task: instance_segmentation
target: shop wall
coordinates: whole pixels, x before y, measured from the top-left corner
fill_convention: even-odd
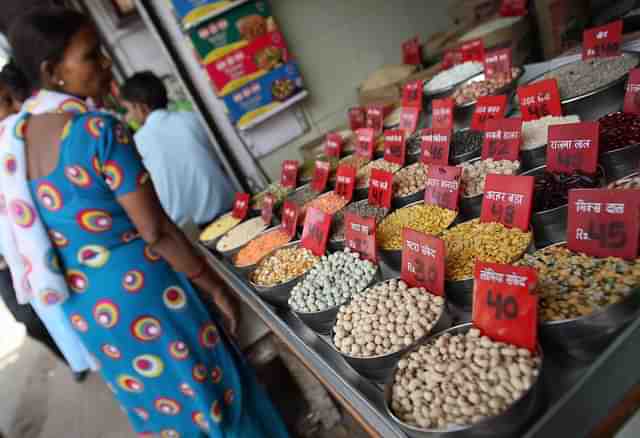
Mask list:
[[[307,134],[261,159],[262,166],[272,179],[279,178],[280,164],[283,159],[301,159],[298,151],[300,146],[305,144],[346,121],[346,109],[357,101],[357,86],[371,73],[385,64],[396,64],[401,62],[401,43],[414,35],[420,35],[422,41],[435,32],[446,30],[451,22],[446,12],[451,0],[428,1],[424,0],[333,0],[311,1],[289,0],[271,0],[274,13],[301,68],[310,96],[302,105],[311,128]]]

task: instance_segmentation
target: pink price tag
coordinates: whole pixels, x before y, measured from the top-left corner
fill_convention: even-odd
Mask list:
[[[325,254],[327,241],[332,220],[332,216],[321,211],[321,210],[311,207],[306,211],[305,220],[301,241],[301,245],[317,256],[321,256]]]
[[[337,133],[330,133],[326,135],[325,142],[325,155],[328,157],[340,158],[342,150],[343,143],[343,139],[341,135]]]
[[[325,189],[327,184],[330,171],[330,164],[328,161],[318,160],[315,163],[313,178],[311,184],[312,190],[317,193],[322,193]]]
[[[621,47],[623,24],[623,20],[618,20],[602,26],[588,29],[583,32],[582,59],[585,60],[593,58],[618,56],[621,55]]]
[[[482,202],[480,221],[485,223],[492,222],[500,223],[509,228],[518,228],[526,233],[529,229],[532,206],[534,185],[535,179],[533,176],[514,176],[508,175],[488,174],[485,180],[485,190]]]
[[[485,132],[481,155],[482,159],[492,158],[494,160],[507,160],[514,161],[519,159],[520,149],[522,141],[521,133],[522,129],[522,119],[517,118],[511,119],[491,119],[486,121],[485,126]]]
[[[344,164],[343,164],[338,167],[336,175],[336,182],[335,193],[339,196],[345,199],[350,202],[352,198],[355,184],[356,175],[356,171],[354,167]]]
[[[503,342],[535,352],[537,347],[538,308],[538,300],[535,290],[537,283],[537,274],[534,269],[526,267],[520,267],[504,264],[476,262],[474,274],[474,289],[472,319],[473,325],[479,329],[482,334],[498,342]]]
[[[299,214],[299,208],[297,204],[291,201],[285,201],[282,208],[282,215],[281,220],[283,229],[287,232],[290,240],[295,236],[298,222]]]
[[[581,122],[562,125],[553,125],[549,127],[548,138],[548,144],[546,153],[547,157],[547,170],[552,172],[563,173],[570,173],[578,171],[590,174],[595,174],[597,170],[599,142],[599,122]]]
[[[400,129],[396,130],[388,130],[384,132],[384,160],[404,166],[405,158],[405,132]]]
[[[410,287],[423,287],[435,295],[444,296],[445,268],[445,246],[444,241],[431,235],[426,234],[407,228],[403,228],[402,234],[401,279],[407,283]]]
[[[499,119],[503,118],[506,110],[507,96],[505,95],[498,95],[494,96],[483,96],[478,98],[472,118],[471,125],[471,130],[484,131],[486,121],[492,119]]]
[[[462,171],[462,167],[453,166],[433,165],[429,165],[427,169],[427,173],[425,181],[425,187],[424,200],[425,204],[434,205],[451,210],[457,211],[460,192],[460,180]]]
[[[635,68],[629,72],[624,101],[624,105],[623,110],[626,113],[640,114],[640,68]]]
[[[373,158],[375,143],[375,134],[374,129],[370,128],[362,128],[356,131],[357,143],[357,147],[356,154],[369,160]]]
[[[577,252],[582,252],[595,257],[618,257],[630,260],[637,259],[638,253],[640,202],[640,189],[617,190],[599,189],[576,189],[569,191],[568,211],[567,244],[570,249]]]
[[[461,45],[461,53],[462,51],[463,62],[473,61],[483,63],[485,55],[484,52],[484,45],[483,40],[479,38],[466,42]]]
[[[562,116],[562,109],[558,87],[556,79],[547,79],[528,85],[518,87],[517,92],[520,108],[522,115],[523,121],[529,121],[538,119],[549,115],[556,116]]]
[[[402,43],[403,63],[411,65],[422,65],[422,60],[421,47],[417,36]]]
[[[442,99],[433,99],[432,104],[432,128],[442,128],[452,130],[453,128],[453,116],[454,100],[451,98],[446,98]]]
[[[484,64],[484,74],[487,79],[502,75],[511,75],[512,69],[512,48],[504,48],[490,51],[485,53]]]
[[[421,161],[425,164],[429,164],[448,165],[451,135],[451,131],[446,128],[429,128],[422,130],[421,138]]]
[[[517,16],[523,16],[527,14],[527,9],[526,5],[528,0],[503,0],[500,7],[499,14],[504,17]]]
[[[391,206],[391,201],[393,189],[393,173],[378,169],[372,169],[369,181],[368,202],[371,205],[389,209]]]
[[[375,105],[367,107],[366,114],[366,127],[373,129],[375,135],[379,134],[383,131],[385,114],[384,113],[384,107]]]
[[[460,48],[451,49],[445,50],[443,57],[442,66],[442,70],[447,70],[456,65],[463,63],[463,54]]]
[[[237,192],[235,196],[232,213],[232,216],[237,219],[244,220],[248,211],[250,196],[248,193]]]
[[[353,107],[348,110],[348,115],[350,130],[354,132],[362,128],[366,128],[366,109],[362,107]]]
[[[295,160],[285,160],[282,165],[281,180],[281,185],[286,188],[295,188],[297,184],[298,162]]]
[[[268,193],[264,196],[262,204],[261,215],[262,219],[267,226],[271,224],[273,216],[273,211],[276,200],[274,194]]]
[[[374,217],[362,217],[353,213],[345,212],[345,239],[347,247],[360,254],[362,258],[377,263],[376,242],[376,223]]]
[[[416,80],[408,83],[404,85],[402,95],[402,107],[408,107],[422,109],[422,100],[424,85],[424,80]]]
[[[401,109],[400,122],[400,129],[409,135],[413,133],[417,128],[420,113],[420,109],[416,107],[404,107]]]

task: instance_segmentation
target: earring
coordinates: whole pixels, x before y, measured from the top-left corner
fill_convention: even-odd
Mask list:
[[[65,85],[65,81],[61,79],[61,80],[58,81],[58,85],[61,87]]]

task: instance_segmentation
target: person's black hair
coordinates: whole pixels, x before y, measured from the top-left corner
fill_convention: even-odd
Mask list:
[[[29,81],[22,71],[18,68],[13,59],[5,65],[0,72],[0,84],[6,87],[14,99],[20,102],[24,102],[31,94],[31,89]]]
[[[61,61],[65,50],[75,34],[82,29],[93,24],[88,17],[76,11],[59,7],[46,6],[33,9],[17,17],[10,27],[8,37],[15,61],[19,69],[23,71],[31,83],[35,86],[41,86],[41,66],[43,62],[47,61],[54,65]]]
[[[126,80],[124,84],[120,87],[120,95],[123,100],[133,103],[146,104],[151,111],[166,108],[168,104],[167,90],[162,80],[150,71],[143,71],[135,74]]]

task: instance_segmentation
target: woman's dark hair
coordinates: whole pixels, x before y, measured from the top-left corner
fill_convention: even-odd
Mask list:
[[[168,103],[167,91],[163,81],[150,71],[144,71],[135,74],[126,80],[124,84],[120,87],[120,94],[121,98],[132,103],[145,104],[152,110],[163,109],[167,107]]]
[[[61,61],[65,50],[74,34],[83,28],[92,24],[89,18],[79,12],[59,7],[38,7],[18,17],[10,26],[8,37],[17,66],[21,69],[34,86],[39,86],[41,79],[41,66],[43,62],[48,61],[54,65]]]
[[[31,88],[28,80],[21,70],[17,66],[14,60],[12,60],[4,66],[0,72],[0,84],[4,85],[9,91],[12,97],[19,102],[23,102],[31,95]]]

